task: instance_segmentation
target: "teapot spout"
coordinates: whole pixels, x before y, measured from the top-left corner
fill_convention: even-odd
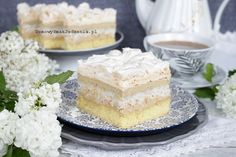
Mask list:
[[[154,2],[150,0],[136,0],[135,2],[136,12],[139,20],[143,28],[146,29],[146,26],[150,12],[151,12]]]

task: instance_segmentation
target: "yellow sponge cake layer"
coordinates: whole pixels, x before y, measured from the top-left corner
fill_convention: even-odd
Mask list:
[[[108,37],[104,36],[106,37],[97,37],[91,38],[87,40],[85,38],[82,40],[81,41],[79,40],[75,42],[72,41],[74,40],[67,40],[66,38],[65,43],[65,49],[70,50],[79,50],[88,49],[97,48],[112,44],[115,42],[115,37],[112,36]]]
[[[102,47],[107,45],[107,46],[111,44],[115,43],[115,36],[106,36],[104,37],[97,37],[93,39],[93,48],[95,48]]]
[[[52,38],[40,37],[40,41],[44,48],[49,49],[53,49],[62,48],[64,44],[64,39],[62,38]]]
[[[114,108],[110,106],[96,103],[81,96],[80,96],[77,104],[80,109],[91,114],[100,118],[105,121],[114,125],[121,128],[129,128],[133,126],[137,125],[149,120],[154,119],[167,114],[169,110],[170,106],[170,98],[167,98],[160,101],[156,101],[156,102],[141,110],[136,111],[126,114],[122,114],[117,110]]]

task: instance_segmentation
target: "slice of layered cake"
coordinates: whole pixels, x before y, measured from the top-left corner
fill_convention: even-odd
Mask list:
[[[111,8],[104,9],[104,10],[97,8],[91,9],[88,3],[83,3],[78,6],[78,10],[76,11],[69,12],[69,14],[65,14],[64,25],[66,30],[68,30],[72,33],[67,34],[65,37],[65,42],[66,48],[64,49],[72,50],[87,49],[100,47],[111,44],[115,42],[116,22],[116,10]]]
[[[129,128],[149,120],[154,119],[167,114],[170,108],[171,94],[169,85],[171,76],[169,67],[169,63],[158,59],[150,52],[143,53],[138,49],[125,48],[122,52],[118,50],[114,50],[107,54],[103,55],[95,55],[85,60],[78,60],[78,79],[80,87],[77,104],[80,109],[98,117],[107,122],[121,128]]]
[[[77,7],[69,5],[65,2],[55,4],[38,4],[34,6],[30,6],[26,3],[22,3],[18,4],[17,9],[17,14],[20,31],[21,35],[25,38],[37,39],[45,49],[55,49],[78,50],[89,49],[101,47],[111,44],[115,42],[116,23],[116,10],[112,8],[101,9],[97,8],[90,8],[89,3],[82,3]]]

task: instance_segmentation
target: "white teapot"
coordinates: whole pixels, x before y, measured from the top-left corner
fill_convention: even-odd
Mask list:
[[[139,20],[146,31],[147,34],[168,33],[172,32],[173,33],[194,33],[206,35],[211,35],[215,32],[218,32],[220,28],[220,22],[221,16],[226,5],[228,4],[229,0],[223,0],[223,1],[217,12],[216,17],[214,21],[214,27],[212,27],[211,17],[207,0],[157,0],[154,2],[151,0],[136,0],[136,10]]]

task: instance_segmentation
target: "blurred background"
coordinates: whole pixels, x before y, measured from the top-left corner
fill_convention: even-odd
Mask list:
[[[117,19],[118,18],[117,24],[118,29],[122,31],[125,35],[125,38],[121,46],[121,47],[125,47],[129,46],[130,47],[143,48],[142,42],[145,35],[145,32],[138,20],[135,9],[135,0],[67,0],[67,3],[77,5],[82,2],[87,2],[93,7],[99,7],[103,8],[110,7],[117,9],[118,13]],[[0,0],[0,33],[4,32],[4,31],[8,30],[17,25],[16,11],[16,7],[18,3],[22,2],[26,2],[32,5],[39,3],[56,3],[64,1],[62,0],[30,0],[26,1],[16,0]],[[222,26],[221,28],[221,32],[232,31],[236,31],[236,0],[231,0],[227,6],[223,14],[221,22]],[[222,0],[208,0],[211,12],[212,18],[214,19],[217,10]]]

